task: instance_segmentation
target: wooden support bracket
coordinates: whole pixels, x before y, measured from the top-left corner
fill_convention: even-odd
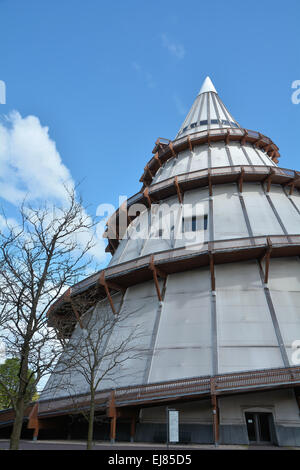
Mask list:
[[[151,208],[152,203],[151,199],[149,195],[149,189],[148,187],[144,190],[143,194],[147,201],[149,208]]]
[[[158,152],[157,152],[154,157],[155,161],[157,161],[157,162],[160,168],[162,165],[162,164],[158,154]]]
[[[174,183],[176,190],[178,199],[180,204],[182,204],[183,201],[182,196],[181,190],[178,182],[178,178],[176,175],[174,179]]]
[[[230,132],[228,127],[225,139],[226,146],[227,145],[229,144],[230,136]]]
[[[272,243],[269,236],[268,238],[267,236],[267,247],[265,253],[261,259],[261,264],[265,259],[265,272],[264,283],[267,284],[268,282],[269,273],[270,259],[271,254],[272,250]]]
[[[211,396],[212,407],[213,417],[213,428],[214,442],[215,446],[218,446],[219,442],[219,411],[217,394],[215,384],[215,380],[213,376],[210,380]]]
[[[162,301],[162,297],[160,289],[158,280],[158,276],[162,278],[164,278],[166,277],[166,273],[165,273],[155,266],[154,261],[154,256],[152,255],[150,259],[149,268],[152,272],[156,290],[159,301]]]
[[[269,175],[263,182],[265,183],[266,181],[267,185],[267,192],[269,192],[271,188],[272,178],[275,172],[273,168],[270,168]]]
[[[239,192],[242,193],[243,189],[244,174],[245,172],[244,167],[241,167],[241,171],[239,179]]]
[[[209,255],[210,267],[211,285],[211,290],[214,291],[215,291],[215,278],[214,261],[213,252],[209,246]]]
[[[187,139],[190,151],[193,152],[193,148],[191,140],[189,135],[188,134]]]
[[[115,290],[119,290],[123,292],[124,293],[126,289],[120,286],[109,281],[106,281],[105,276],[105,271],[103,270],[100,275],[99,278],[99,284],[103,286],[104,288],[108,299],[112,310],[115,315],[118,313],[115,308],[110,292],[109,288],[113,288]]]
[[[248,137],[248,133],[245,129],[244,134],[241,140],[241,145],[244,145],[246,141],[247,135]]]
[[[172,142],[170,142],[169,145],[169,147],[172,153],[172,156],[175,157],[177,156],[174,150]]]

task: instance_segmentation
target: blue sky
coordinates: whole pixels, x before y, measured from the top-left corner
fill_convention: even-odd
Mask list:
[[[274,140],[281,150],[281,167],[300,169],[298,143],[300,124],[300,105],[291,104],[292,82],[300,78],[299,62],[300,40],[299,32],[300,14],[300,2],[295,0],[283,2],[269,0],[246,2],[232,0],[208,2],[191,0],[184,2],[175,0],[151,1],[133,0],[106,2],[99,0],[0,0],[0,79],[6,82],[8,103],[0,105],[2,126],[11,126],[28,116],[34,116],[26,125],[44,129],[42,158],[47,158],[49,151],[59,167],[59,178],[66,170],[74,181],[82,181],[81,192],[93,215],[99,203],[110,203],[117,205],[119,195],[132,195],[140,189],[139,178],[149,158],[157,137],[174,138],[206,75],[210,75],[223,101],[242,126],[262,132]],[[15,184],[26,187],[37,178],[43,167],[38,168],[25,151],[26,181],[22,182],[20,170]],[[20,114],[8,122],[5,117],[15,110]],[[55,143],[57,151],[48,143],[47,138]],[[49,187],[55,188],[55,182],[50,181]],[[43,186],[47,186],[45,170]],[[14,200],[10,199],[9,206],[14,207]]]

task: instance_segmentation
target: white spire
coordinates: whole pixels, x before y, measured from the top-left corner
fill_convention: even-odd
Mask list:
[[[212,92],[217,93],[217,92],[209,76],[207,76],[204,81],[198,95],[203,94],[201,93]]]
[[[201,131],[208,131],[212,129],[225,128],[238,128],[240,127],[225,106],[215,88],[210,78],[207,76],[203,83],[199,93],[196,98],[177,135],[176,139],[186,135]]]

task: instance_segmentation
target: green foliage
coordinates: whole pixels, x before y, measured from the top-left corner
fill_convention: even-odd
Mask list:
[[[6,360],[4,364],[0,364],[0,410],[13,407],[13,399],[16,398],[19,384],[19,377],[20,363],[19,359],[15,358],[11,358]],[[25,399],[26,403],[32,401],[37,396],[37,392],[35,384],[35,378],[31,377],[28,384]],[[31,371],[28,371],[28,380],[31,375]]]

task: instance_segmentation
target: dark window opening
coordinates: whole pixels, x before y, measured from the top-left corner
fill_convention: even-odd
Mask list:
[[[212,121],[211,119],[211,124],[219,124],[219,121],[217,119],[213,119]]]
[[[273,418],[271,413],[257,412],[246,412],[245,414],[248,436],[250,443],[257,443],[255,444],[264,443],[271,443],[272,439],[271,432],[272,420]]]
[[[205,125],[207,125],[208,121],[207,120],[203,120],[201,121],[200,122],[200,126]]]

